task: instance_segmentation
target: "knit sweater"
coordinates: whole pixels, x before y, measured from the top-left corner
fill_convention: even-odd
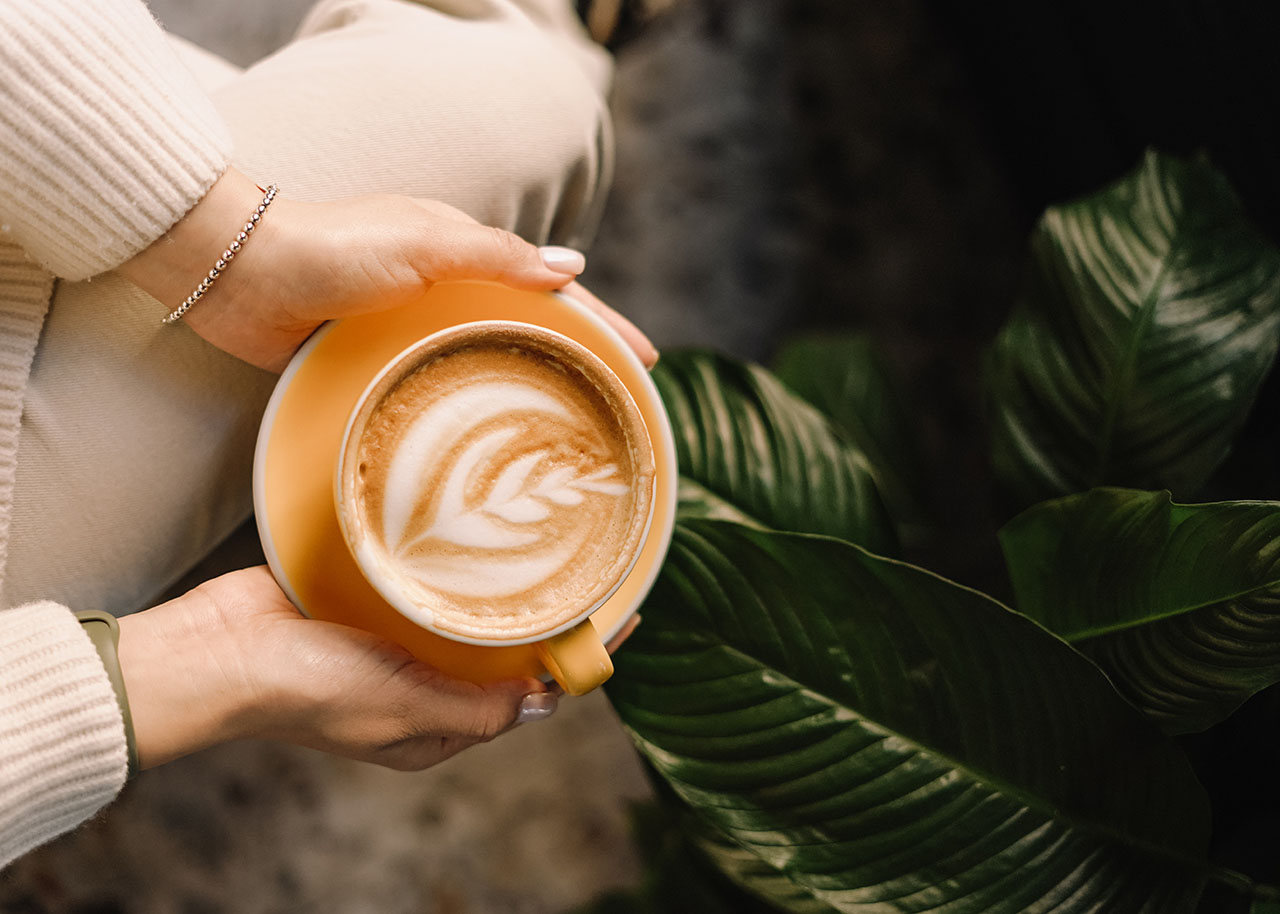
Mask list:
[[[228,165],[231,144],[227,130],[140,0],[0,0],[0,588],[4,578],[23,395],[55,279],[81,280],[116,267],[160,237],[198,201]],[[126,776],[125,736],[119,708],[101,660],[69,608],[42,601],[0,611],[0,866],[90,817],[119,793]]]

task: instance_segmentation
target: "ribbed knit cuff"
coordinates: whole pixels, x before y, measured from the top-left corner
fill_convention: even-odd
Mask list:
[[[0,240],[18,244],[37,261],[62,278],[82,279],[115,267],[154,242],[196,203],[228,165],[232,141],[223,123],[140,0],[6,0],[0,38]]]
[[[7,556],[23,398],[41,329],[48,307],[54,281],[53,276],[28,259],[18,246],[0,243],[0,597],[3,592]]]
[[[55,603],[41,602],[0,612],[0,866],[85,821],[117,794],[125,782],[127,765],[125,731],[115,693],[96,649],[71,612]]]

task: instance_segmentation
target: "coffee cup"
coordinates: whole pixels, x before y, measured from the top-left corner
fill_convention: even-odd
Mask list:
[[[656,467],[653,441],[631,393],[603,360],[572,338],[530,323],[484,319],[452,326],[419,340],[388,361],[358,397],[345,425],[334,473],[334,504],[343,539],[365,579],[390,606],[420,627],[448,639],[481,646],[534,645],[545,667],[571,695],[591,690],[610,676],[613,665],[589,617],[623,584],[646,543],[654,512]]]

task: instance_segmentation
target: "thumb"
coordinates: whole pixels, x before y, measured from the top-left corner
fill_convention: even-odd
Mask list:
[[[563,287],[585,269],[585,257],[576,250],[556,246],[538,247],[509,232],[494,227],[442,219],[438,224],[439,232],[435,243],[429,243],[419,270],[428,281],[440,281],[470,279],[497,281],[516,288],[532,290],[548,290]]]

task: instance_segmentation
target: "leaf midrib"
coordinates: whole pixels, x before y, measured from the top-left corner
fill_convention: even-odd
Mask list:
[[[704,647],[718,647],[728,651],[759,669],[769,671],[777,676],[778,687],[788,684],[821,700],[834,709],[842,709],[853,715],[856,721],[889,737],[896,737],[922,755],[939,760],[975,782],[989,786],[992,790],[1011,797],[1027,808],[1046,816],[1047,820],[1061,822],[1072,829],[1113,839],[1118,843],[1151,855],[1201,870],[1205,862],[1187,854],[1120,831],[1110,825],[1081,820],[1061,812],[1052,803],[1005,779],[955,759],[951,754],[923,744],[918,740],[880,722],[821,690],[807,685],[790,674],[731,644],[691,632],[690,645],[702,640]],[[764,809],[760,806],[746,807],[722,807],[703,804],[712,808],[737,809]],[[660,761],[649,759],[660,767]],[[651,742],[642,736],[644,743]]]
[[[1137,361],[1143,342],[1154,322],[1154,317],[1166,274],[1178,248],[1177,240],[1183,215],[1180,211],[1174,218],[1169,245],[1141,307],[1123,359],[1104,396],[1107,405],[1099,441],[1098,460],[1092,485],[1105,484],[1107,467],[1111,457],[1111,449],[1121,401],[1132,389]]]
[[[1270,589],[1280,587],[1280,576],[1241,591],[1208,600],[1199,604],[1176,608],[1167,612],[1145,616],[1140,619],[1123,621],[1067,633],[1059,633],[1059,637],[1073,644],[1115,633],[1133,629],[1186,615],[1232,601],[1239,600]]]

